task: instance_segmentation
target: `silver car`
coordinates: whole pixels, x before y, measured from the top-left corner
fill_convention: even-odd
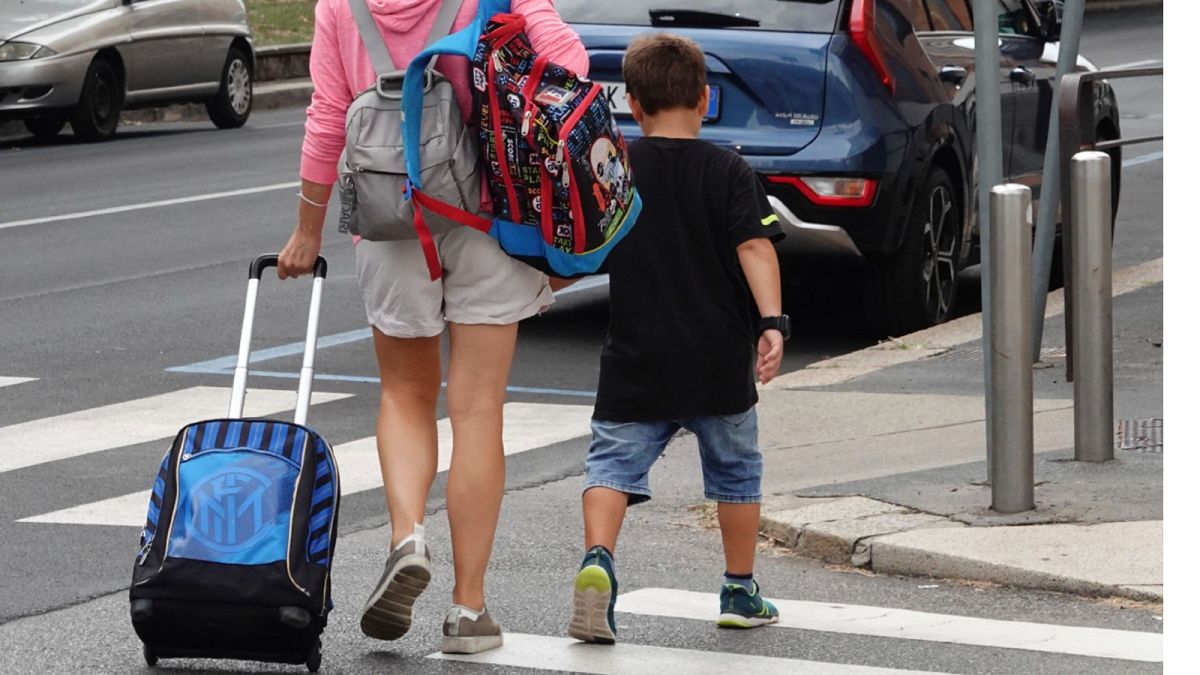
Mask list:
[[[241,127],[251,112],[254,51],[243,0],[0,0],[0,119],[22,119],[30,132],[44,139],[58,134],[69,120],[76,136],[88,140],[102,140],[114,135],[122,109],[174,103],[203,102],[213,123],[220,128]]]

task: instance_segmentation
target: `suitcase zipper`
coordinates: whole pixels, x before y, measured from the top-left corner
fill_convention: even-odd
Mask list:
[[[289,579],[294,586],[307,597],[311,597],[311,593],[299,585],[296,581],[292,573],[292,540],[295,518],[296,501],[305,463],[309,452],[302,452],[299,470],[294,486],[291,510],[289,514],[289,518],[287,552],[285,563],[287,574]],[[311,442],[311,436],[305,430],[305,442],[304,446],[307,450]]]

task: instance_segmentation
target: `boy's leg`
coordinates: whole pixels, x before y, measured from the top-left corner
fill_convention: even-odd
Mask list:
[[[726,568],[720,596],[721,614],[717,624],[722,627],[750,628],[779,621],[777,609],[762,597],[753,576],[758,533],[761,495],[762,457],[757,444],[757,417],[755,408],[735,415],[696,418],[686,421],[684,426],[697,435],[702,461],[706,497],[718,502],[718,518],[721,529],[726,562]]]
[[[609,644],[615,642],[616,630],[614,608],[618,587],[614,569],[613,556],[627,506],[649,499],[648,471],[679,427],[671,422],[649,423],[616,423],[592,420],[593,438],[587,460],[587,473],[583,498],[586,552],[575,581],[573,612],[568,631],[570,636],[586,642]]]
[[[718,502],[718,519],[720,526],[726,563],[726,573],[730,575],[753,576],[754,565],[758,540],[758,531],[760,520],[760,503],[744,503]]]
[[[617,541],[629,500],[629,494],[609,487],[597,486],[588,489],[583,496],[583,506],[585,534],[585,549],[589,550],[597,546],[603,546],[611,556],[615,554]]]

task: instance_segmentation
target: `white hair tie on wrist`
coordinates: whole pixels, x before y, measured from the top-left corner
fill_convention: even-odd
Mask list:
[[[315,207],[322,208],[327,208],[329,204],[328,202],[323,204],[315,201],[305,196],[302,192],[298,192],[297,195],[301,200]]]

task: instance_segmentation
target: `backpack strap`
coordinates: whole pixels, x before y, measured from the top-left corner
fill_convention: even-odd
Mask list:
[[[383,81],[403,80],[404,71],[397,68],[371,12],[366,0],[348,0],[359,31],[377,76],[377,88],[383,93]],[[426,49],[449,34],[455,18],[462,5],[462,0],[442,0],[431,31],[425,42]],[[432,69],[437,59],[431,59],[426,69]]]

